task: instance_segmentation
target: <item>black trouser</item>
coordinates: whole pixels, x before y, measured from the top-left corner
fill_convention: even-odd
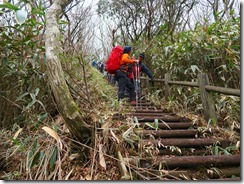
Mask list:
[[[128,88],[129,96],[131,101],[136,99],[134,98],[136,97],[134,85],[130,80],[125,72],[118,70],[117,70],[115,74],[115,79],[117,80],[118,84],[118,100],[123,99],[125,96],[124,91],[125,93],[125,89],[126,87]]]

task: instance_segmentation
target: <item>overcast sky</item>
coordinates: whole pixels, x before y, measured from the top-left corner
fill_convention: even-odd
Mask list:
[[[102,41],[101,43],[102,37],[100,32],[102,28],[104,35],[108,35],[106,33],[106,23],[105,21],[100,19],[96,11],[97,7],[97,4],[99,0],[85,0],[85,6],[91,6],[92,8],[92,18],[91,23],[93,26],[95,30],[94,42],[93,43],[94,48],[98,49],[102,49]],[[102,56],[101,57],[100,59],[105,59],[103,58],[104,53],[102,53],[98,55]],[[103,51],[101,50],[100,50],[101,52]]]

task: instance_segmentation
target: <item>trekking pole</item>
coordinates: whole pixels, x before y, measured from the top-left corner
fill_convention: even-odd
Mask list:
[[[139,63],[136,63],[135,70],[135,82],[136,88],[135,86],[136,94],[136,107],[138,107],[138,84],[139,80],[138,82],[139,72]]]
[[[139,63],[137,69],[138,67],[138,76],[137,74],[138,81],[138,88],[137,86],[138,92],[138,96],[140,103],[141,101],[141,89],[140,76],[140,70]]]
[[[135,71],[132,70],[132,76],[134,88],[134,92],[136,93],[136,83],[135,80],[136,82],[135,77]],[[133,67],[132,66],[132,68],[133,68]],[[136,96],[136,98],[137,98],[137,97]]]

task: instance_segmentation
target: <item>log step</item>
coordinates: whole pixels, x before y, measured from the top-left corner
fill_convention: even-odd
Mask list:
[[[144,130],[138,129],[134,132],[143,138],[150,137],[150,136],[154,136],[156,138],[184,138],[197,137],[197,130],[165,130]]]
[[[185,121],[185,122],[189,121],[188,119],[184,117],[170,116],[166,115],[168,116],[161,117],[163,116],[156,116],[152,117],[148,116],[141,116],[137,117],[137,118],[139,122],[154,122],[156,118],[157,120],[158,118],[159,123],[160,121],[169,122]]]
[[[212,154],[211,150],[207,149],[209,150],[198,148],[185,148],[173,149],[166,148],[162,149],[159,149],[158,155],[167,155],[172,156],[170,155],[181,156],[189,156],[200,155],[198,156],[212,155]]]
[[[176,113],[161,112],[135,112],[131,114],[130,115],[138,117],[149,116],[168,116],[166,115],[170,116],[174,116],[175,114]]]
[[[213,138],[209,138],[201,139],[202,138],[194,139],[186,139],[188,138],[182,139],[184,138],[180,139],[169,138],[167,139],[160,139],[154,140],[146,139],[142,140],[138,146],[142,146],[143,147],[144,145],[153,144],[159,148],[161,147],[168,146],[173,146],[181,148],[183,147],[188,148],[193,148],[209,146],[214,144],[219,145],[223,147],[229,146],[231,142],[229,139],[220,140],[220,139]]]
[[[138,177],[142,178],[140,179],[146,178],[150,180],[156,180],[160,179],[165,180],[166,177],[168,179],[166,180],[171,180],[175,179],[180,180],[185,179],[192,180],[196,178],[199,180],[240,180],[240,167],[236,166],[237,167],[230,166],[228,167],[219,167],[217,171],[213,168],[203,168],[200,170],[198,170],[190,168],[180,169],[170,170],[146,169],[143,171],[139,172]],[[236,177],[231,177],[234,176]]]
[[[170,110],[162,109],[147,109],[137,108],[136,110],[135,108],[133,112],[136,113],[173,113],[169,111]],[[174,112],[173,114],[175,114]]]
[[[231,178],[226,178],[212,179],[207,179],[210,181],[241,181],[241,178],[239,177],[229,177]]]
[[[140,106],[140,107],[147,106],[152,106],[152,103],[148,102],[143,102],[135,104],[126,103],[125,106],[133,106],[131,107]]]
[[[134,157],[129,160],[129,164],[136,165],[142,168],[158,168],[159,166],[164,169],[181,168],[192,168],[196,169],[199,167],[204,167],[209,166],[213,167],[234,166],[240,167],[240,156],[239,154],[237,155],[227,155],[207,156],[181,156],[161,157],[157,157],[151,158],[153,157],[146,158]]]
[[[190,122],[169,122],[165,123],[159,122],[157,126],[160,129],[187,129],[191,127],[192,126],[194,125]],[[145,129],[150,129],[150,124],[152,127],[156,127],[156,125],[153,121],[153,123],[140,122],[140,127],[144,128]]]
[[[129,107],[133,110],[131,111],[140,110],[163,110],[161,108],[153,106],[147,106],[149,107],[145,106],[131,106]]]

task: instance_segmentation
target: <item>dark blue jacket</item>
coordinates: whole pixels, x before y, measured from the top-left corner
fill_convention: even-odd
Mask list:
[[[153,79],[153,75],[149,68],[145,67],[147,66],[141,62],[139,62],[139,65],[141,69],[141,72],[145,73],[150,79]]]
[[[139,62],[139,71],[144,73],[151,79],[153,79],[153,75],[149,68],[145,67],[147,66],[141,62]],[[132,72],[130,72],[129,77],[130,78],[132,79],[133,78],[133,74],[136,74],[134,73],[135,69],[136,66],[134,64],[132,67]]]

